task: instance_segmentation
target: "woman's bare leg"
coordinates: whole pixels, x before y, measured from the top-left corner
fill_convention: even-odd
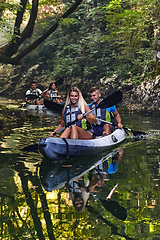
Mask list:
[[[69,128],[67,127],[61,135],[60,138],[70,138],[71,128]]]
[[[79,127],[74,125],[71,126],[71,131],[70,138],[73,139],[92,139],[92,135],[90,133]]]

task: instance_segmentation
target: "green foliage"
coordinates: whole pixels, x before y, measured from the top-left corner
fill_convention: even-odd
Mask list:
[[[4,34],[3,39],[4,37],[4,40],[0,38],[0,42],[4,41],[5,42],[7,41],[5,40],[12,41],[10,40],[14,41],[14,38],[20,37],[17,35],[13,35],[13,32],[15,32],[14,26],[15,24],[14,23],[17,16],[17,12],[22,10],[21,9],[23,8],[20,2],[10,0],[8,1],[1,1],[0,4],[0,33],[2,33]],[[54,9],[54,5],[62,4],[62,3],[56,0],[50,0],[49,2],[45,0],[41,0],[40,2],[39,0],[39,13],[38,17],[44,18],[45,20],[45,17],[48,13],[48,9],[46,10],[47,7],[51,5],[51,9]],[[28,1],[27,6],[26,4],[24,15],[22,21],[23,22],[22,25],[21,30],[25,27],[29,18],[30,12],[32,8],[32,3]]]
[[[7,2],[7,3],[3,1],[4,2],[0,2],[0,9],[3,10],[8,10],[12,12],[19,10],[20,10],[20,5],[12,2]]]
[[[18,36],[17,35],[13,35],[13,23],[16,17],[16,15],[17,11],[21,9],[21,7],[19,3],[16,3],[12,1],[6,1],[8,2],[2,1],[0,4],[0,33],[3,33],[4,35],[4,37],[3,41],[0,37],[0,42],[6,42],[6,39],[9,40],[13,39]]]
[[[46,73],[56,79],[62,77],[67,80],[67,83],[70,84],[73,82],[77,84],[82,84],[87,81],[97,84],[100,78],[106,76],[106,70],[108,62],[109,62],[108,51],[105,46],[105,44],[102,40],[104,27],[105,27],[103,22],[99,21],[101,13],[97,13],[96,6],[95,8],[91,0],[88,5],[84,4],[79,7],[78,11],[73,13],[69,18],[61,20],[59,27],[55,33],[42,45],[32,54],[24,59],[25,63],[30,63],[35,64],[38,58],[43,62],[43,66]],[[35,36],[38,34],[38,29],[43,27],[42,21],[38,21]],[[100,7],[104,6],[104,4],[101,0]],[[52,20],[48,16],[48,23]],[[44,29],[47,27],[45,25]]]
[[[131,1],[113,0],[108,4],[104,7],[105,11],[105,16],[102,20],[106,22],[107,26],[107,33],[104,37],[104,40],[108,46],[112,49],[113,56],[111,56],[113,60],[112,62],[114,67],[118,67],[118,74],[124,78],[128,71],[132,73],[132,80],[135,84],[139,83],[150,76],[156,76],[156,70],[154,67],[154,51],[153,47],[154,37],[154,25],[157,24],[159,25],[159,21],[155,13],[160,6],[160,5],[157,1],[153,1],[143,0],[139,2],[135,1],[129,2]]]
[[[153,77],[159,74],[160,68],[158,64],[159,60],[155,56],[155,51],[160,51],[160,42],[158,34],[154,37],[155,26],[159,30],[159,15],[160,5],[158,1],[142,0],[138,2],[134,0],[131,2],[127,0],[115,0],[111,1],[88,1],[84,4],[80,5],[78,10],[72,14],[69,18],[61,20],[59,27],[43,44],[32,53],[24,59],[23,64],[32,66],[38,62],[43,63],[43,68],[47,75],[55,79],[63,78],[66,79],[66,85],[87,83],[89,85],[100,84],[99,80],[105,76],[110,77],[116,73],[119,84],[124,84],[130,79],[133,84],[138,84],[147,79]],[[44,19],[39,19],[37,23],[32,41],[43,31],[47,29],[49,25],[57,20],[55,14],[55,18],[49,16]],[[29,44],[32,40],[27,40],[25,44]]]
[[[59,26],[61,27],[64,26],[69,27],[78,21],[77,19],[73,18],[67,18],[65,19],[61,19]]]

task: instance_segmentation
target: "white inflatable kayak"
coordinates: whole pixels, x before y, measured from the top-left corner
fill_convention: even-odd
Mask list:
[[[39,149],[42,155],[52,161],[57,160],[63,160],[67,158],[78,156],[92,155],[93,154],[112,149],[125,140],[126,136],[125,130],[123,129],[116,129],[114,132],[109,135],[103,137],[99,137],[91,140],[69,139],[57,138],[53,137],[49,137],[41,139],[39,143]]]
[[[33,110],[37,111],[41,110],[39,111],[46,110],[48,109],[43,105],[37,105],[29,104],[25,104],[24,107],[29,110]]]

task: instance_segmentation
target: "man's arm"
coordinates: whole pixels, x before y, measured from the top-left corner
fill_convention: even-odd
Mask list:
[[[121,122],[121,118],[119,112],[117,110],[113,113],[115,118],[115,119],[118,125],[118,128],[123,128],[123,126]]]
[[[25,94],[25,101],[26,103],[30,103],[30,101],[27,97],[27,95],[30,95],[30,90],[27,90]]]

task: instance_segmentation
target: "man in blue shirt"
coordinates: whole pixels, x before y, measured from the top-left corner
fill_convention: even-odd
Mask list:
[[[115,106],[112,106],[112,107],[104,109],[97,108],[93,113],[95,116],[95,117],[105,121],[110,122],[112,121],[112,117],[113,115],[115,119],[119,128],[123,128],[123,126],[121,122],[121,118],[120,115]],[[112,125],[111,125],[99,120],[98,119],[96,124],[93,124],[93,129],[95,136],[104,136],[109,134],[114,130]],[[90,108],[91,109],[95,108],[103,99],[101,97],[100,89],[97,87],[92,87],[89,92],[92,100],[91,104],[88,105]]]

